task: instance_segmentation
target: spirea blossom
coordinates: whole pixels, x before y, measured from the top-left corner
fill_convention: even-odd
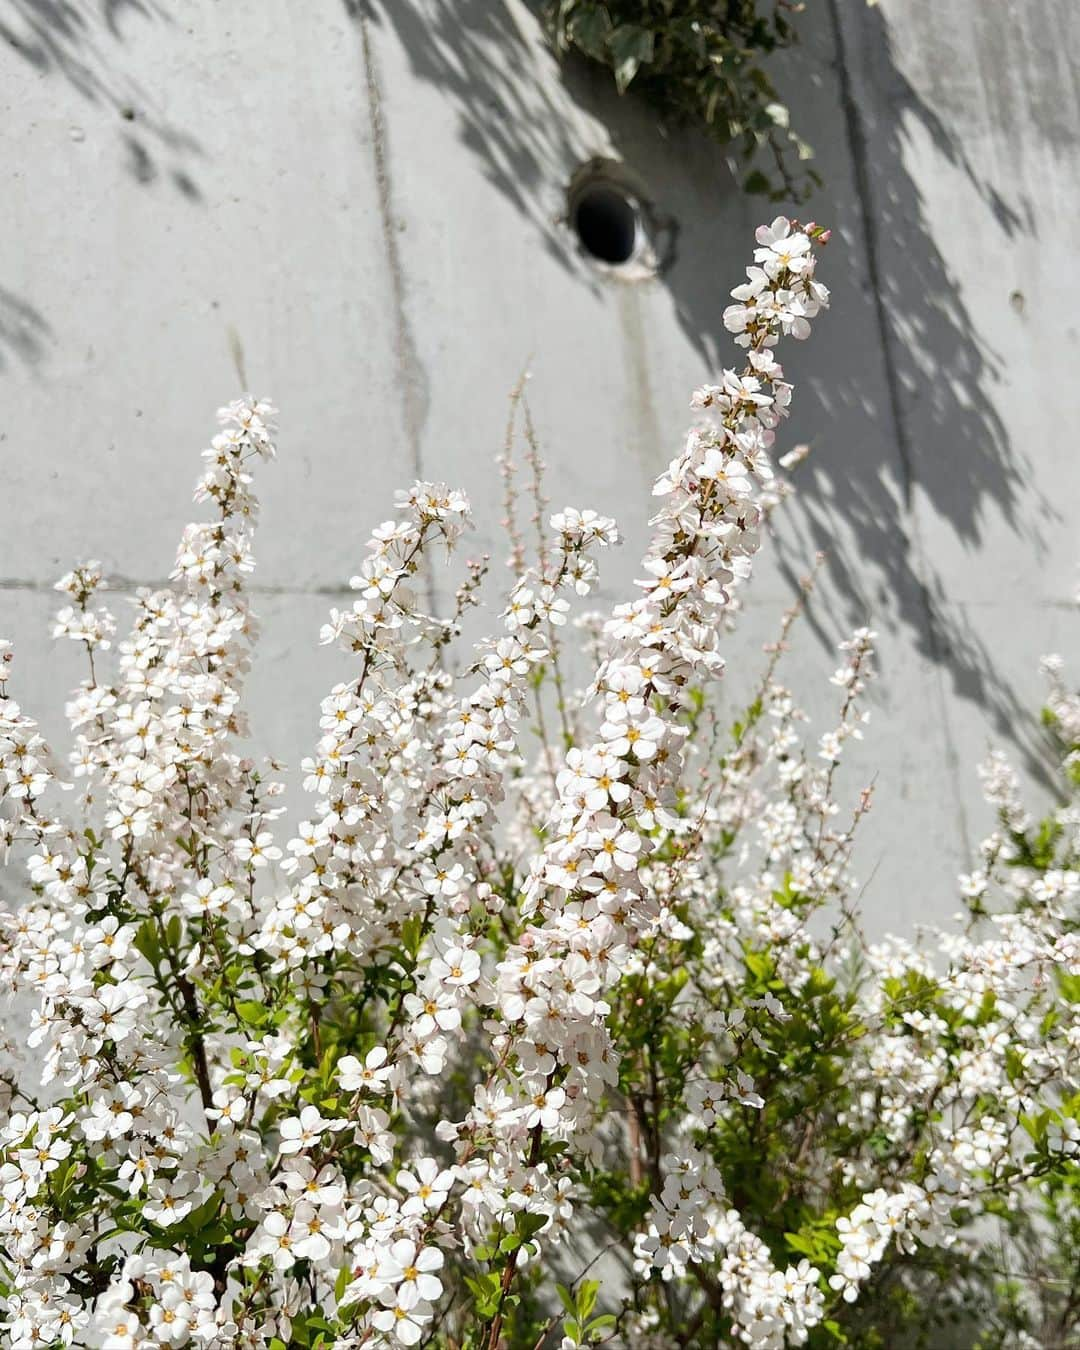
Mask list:
[[[928,1253],[974,1290],[973,1224],[1048,1198],[1060,1219],[1077,1162],[1080,837],[1075,801],[1036,831],[1006,759],[993,755],[983,777],[999,825],[963,884],[970,922],[930,944],[864,942],[854,912],[853,840],[871,793],[841,801],[839,769],[869,721],[876,635],[864,626],[841,642],[833,724],[812,733],[778,666],[813,580],[787,615],[751,702],[730,727],[710,700],[751,569],[787,487],[772,462],[793,394],[776,355],[782,339],[806,339],[829,298],[815,271],[825,232],[780,218],[758,231],[753,263],[724,315],[744,360],[692,395],[692,427],[656,485],[652,536],[630,592],[601,616],[583,611],[618,528],[595,509],[542,510],[536,443],[528,445],[538,539],[533,563],[516,525],[512,464],[503,457],[514,575],[494,634],[462,654],[461,618],[480,598],[488,562],[472,560],[448,615],[428,612],[426,576],[469,532],[469,501],[444,483],[413,483],[357,559],[350,604],[330,611],[320,638],[349,654],[350,674],[321,699],[318,739],[297,769],[308,805],[287,822],[278,765],[245,753],[244,685],[258,628],[248,603],[260,464],[275,457],[275,409],[250,397],[223,408],[194,494],[208,516],[184,529],[168,587],[136,593],[128,636],[101,603],[102,568],[86,561],[64,576],[54,633],[84,646],[88,674],[66,705],[72,740],[65,759],[42,738],[7,644],[0,645],[0,853],[19,882],[0,921],[0,983],[29,1017],[23,1046],[0,1037],[0,1325],[13,1350],[432,1346],[794,1346],[879,1313],[878,1272],[917,1292]],[[1047,661],[1050,712],[1075,789],[1078,720],[1060,660]],[[569,684],[568,642],[589,653],[592,683],[581,695]],[[612,1279],[588,1277],[617,1247],[623,1259]]]

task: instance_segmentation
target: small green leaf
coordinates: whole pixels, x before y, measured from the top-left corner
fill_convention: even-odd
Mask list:
[[[623,94],[636,75],[641,65],[652,61],[654,48],[654,36],[652,32],[634,25],[624,24],[613,31],[607,41],[612,55],[617,89]]]
[[[768,195],[772,186],[766,175],[758,168],[749,173],[743,183],[743,190],[750,195]]]
[[[340,1304],[351,1277],[351,1270],[347,1263],[340,1270],[335,1282],[335,1300]]]
[[[409,957],[415,959],[423,938],[423,921],[421,916],[413,915],[403,922],[401,928],[401,939],[403,948]]]
[[[160,963],[160,945],[157,926],[153,919],[147,919],[140,926],[134,940],[134,945],[137,951],[146,958],[149,963],[155,967]]]
[[[262,1026],[267,1016],[268,1010],[264,1004],[253,1000],[246,1000],[236,1004],[235,1009],[240,1018],[246,1023],[255,1027]]]
[[[605,60],[605,48],[611,34],[613,25],[606,6],[601,5],[574,15],[567,27],[567,36],[582,52],[596,60],[601,61]]]
[[[476,1301],[475,1312],[481,1318],[487,1318],[494,1315],[500,1305],[501,1285],[500,1277],[495,1273],[485,1273],[475,1276],[465,1276],[465,1282],[473,1294]]]
[[[576,1305],[577,1314],[582,1322],[586,1321],[595,1306],[600,1288],[600,1282],[596,1280],[582,1281],[577,1294]]]

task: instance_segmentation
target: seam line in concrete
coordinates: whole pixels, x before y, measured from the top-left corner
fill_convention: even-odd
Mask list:
[[[840,87],[839,91],[855,184],[860,228],[865,254],[877,329],[882,346],[884,367],[890,410],[903,477],[902,488],[905,508],[911,509],[914,482],[913,454],[902,411],[899,380],[892,353],[893,339],[883,299],[878,230],[873,209],[874,195],[870,176],[868,148],[848,66],[848,56],[837,0],[828,0],[831,23],[833,30]]]
[[[347,585],[331,584],[300,587],[252,582],[244,586],[244,593],[277,596],[313,596],[355,598],[357,592]],[[107,605],[109,594],[125,596],[143,587],[154,591],[174,589],[169,579],[140,579],[109,574],[108,579],[109,587],[102,597]],[[58,607],[64,604],[62,594],[56,590],[52,582],[16,578],[0,579],[0,592],[23,592],[55,594]]]
[[[418,355],[407,312],[405,279],[402,267],[393,208],[392,180],[380,82],[367,16],[361,12],[358,17],[368,108],[370,133],[379,216],[391,288],[394,320],[394,349],[401,388],[403,423],[415,479],[422,480],[421,433],[427,418],[429,399],[426,374]],[[432,613],[436,613],[433,579],[427,567],[428,602]]]
[[[244,594],[298,597],[354,598],[357,592],[347,585],[335,583],[316,584],[309,586],[290,586],[271,583],[251,582],[244,587]],[[155,590],[172,590],[174,584],[167,578],[137,578],[108,574],[109,588],[102,596],[106,605],[110,595],[126,597],[140,588]],[[0,578],[0,592],[23,592],[55,595],[58,608],[63,605],[64,600],[51,581],[40,581],[27,578]],[[1075,601],[1054,597],[1025,597],[1024,604],[1031,609],[1074,614],[1076,607]],[[955,604],[964,608],[994,609],[1010,613],[1015,612],[1016,602],[1010,599],[994,600],[975,598],[954,597]],[[779,591],[774,595],[761,592],[758,597],[765,605],[782,603],[788,596],[788,591]],[[597,591],[611,599],[617,598],[613,592]]]
[[[905,531],[915,564],[913,571],[926,629],[926,637],[932,661],[947,768],[951,781],[964,853],[971,854],[971,842],[964,802],[958,753],[945,694],[942,671],[942,643],[925,574],[925,553],[914,501],[915,472],[913,451],[903,412],[899,376],[894,357],[894,339],[883,297],[882,272],[867,140],[853,87],[838,0],[827,0],[833,34],[839,81],[839,91],[854,178],[859,220],[883,362],[890,412],[902,474],[902,493],[907,527]]]

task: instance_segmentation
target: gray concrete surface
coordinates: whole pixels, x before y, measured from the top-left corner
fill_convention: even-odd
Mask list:
[[[499,486],[491,463],[505,425],[506,394],[527,361],[555,499],[617,514],[629,543],[607,570],[607,596],[629,584],[645,533],[649,482],[680,440],[688,390],[731,356],[719,317],[766,206],[738,194],[720,153],[693,133],[663,135],[634,98],[617,99],[603,74],[556,64],[519,0],[305,0],[0,0],[0,134],[4,196],[0,230],[0,628],[19,643],[20,695],[62,744],[61,697],[81,672],[73,652],[47,642],[53,579],[78,557],[96,556],[130,585],[165,575],[215,406],[247,384],[281,405],[281,461],[265,472],[258,605],[266,631],[251,690],[257,742],[295,764],[314,737],[318,698],[339,669],[317,642],[318,627],[395,488],[418,473],[459,483],[473,496],[480,527],[470,547],[498,553]],[[991,742],[1010,748],[1039,788],[1037,656],[1048,649],[1080,655],[1071,598],[1078,572],[1080,279],[1080,15],[1073,0],[821,2],[802,16],[803,45],[782,60],[777,75],[826,181],[809,210],[838,236],[823,268],[836,300],[811,343],[788,359],[801,388],[786,438],[815,446],[729,658],[733,699],[816,549],[829,549],[827,573],[788,670],[823,719],[835,641],[864,621],[880,631],[882,672],[873,721],[850,781],[876,775],[877,810],[866,826],[860,867],[873,928],[901,926],[954,909],[951,878],[987,825],[973,769]],[[566,186],[578,165],[596,155],[618,159],[677,230],[674,260],[659,278],[630,286],[604,277],[578,253],[564,222]]]

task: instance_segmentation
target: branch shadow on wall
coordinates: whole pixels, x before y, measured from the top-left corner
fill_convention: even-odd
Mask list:
[[[976,173],[959,135],[928,107],[894,63],[890,33],[879,8],[830,5],[832,24],[820,23],[814,39],[834,112],[818,107],[811,113],[822,126],[825,189],[812,208],[838,223],[843,248],[854,245],[866,261],[863,276],[830,266],[835,295],[834,326],[842,314],[843,336],[808,354],[805,364],[818,407],[800,406],[799,417],[822,450],[809,461],[799,500],[807,547],[826,549],[853,621],[867,621],[891,599],[906,627],[916,635],[918,652],[948,673],[954,693],[985,710],[996,734],[1012,742],[1034,777],[1045,778],[1045,744],[1032,707],[1019,699],[996,654],[979,633],[931,551],[915,538],[908,506],[917,491],[922,519],[946,524],[972,560],[988,546],[988,520],[995,515],[1005,522],[1022,557],[1046,557],[1045,524],[1061,517],[1039,488],[1031,456],[1012,442],[993,400],[1004,374],[999,357],[976,329],[957,283],[935,241],[922,191],[905,166],[909,138],[915,131],[928,138],[943,161],[963,174],[1006,239],[1034,231],[1031,203],[1008,196]],[[870,395],[859,374],[872,368],[859,347],[882,352],[885,397]],[[848,554],[834,546],[841,523],[854,530],[857,546]],[[802,566],[780,539],[779,550],[792,577]],[[861,74],[862,98],[852,86],[848,66],[855,59]],[[1039,651],[1022,654],[1034,669]]]
[[[189,165],[202,152],[197,140],[158,111],[148,85],[136,80],[122,69],[125,38],[131,21],[174,23],[167,7],[159,0],[0,0],[0,41],[43,76],[61,78],[87,102],[114,114],[128,172],[142,185],[164,178],[189,201],[202,200]],[[86,130],[73,126],[71,135],[81,140]]]
[[[831,30],[826,14],[805,19],[803,45],[785,56],[780,72],[797,122],[816,148],[825,186],[807,209],[836,226],[838,260],[825,260],[836,303],[807,359],[797,351],[785,362],[799,385],[798,436],[817,448],[801,478],[793,540],[779,542],[780,568],[794,580],[819,548],[829,553],[831,586],[840,594],[845,627],[896,613],[920,655],[948,673],[954,692],[984,708],[997,732],[1022,752],[1030,772],[1041,775],[1040,732],[929,557],[920,560],[907,509],[915,483],[969,553],[983,546],[987,514],[1000,514],[1023,546],[1041,557],[1040,517],[1053,515],[1051,504],[1034,498],[1032,465],[1011,443],[990,395],[1001,374],[996,356],[979,336],[929,227],[922,195],[905,167],[906,126],[913,120],[930,135],[940,155],[967,175],[1000,229],[1008,236],[1031,229],[1031,210],[977,177],[956,134],[929,110],[895,67],[881,9],[868,7],[858,19],[859,57],[888,113],[869,128],[847,85],[841,32]],[[564,193],[568,171],[598,152],[592,118],[604,126],[612,149],[679,229],[673,258],[655,284],[667,288],[689,341],[713,368],[733,358],[719,318],[744,263],[746,239],[770,206],[738,192],[723,151],[695,132],[662,128],[639,99],[616,96],[609,73],[582,61],[563,62],[553,94],[552,63],[523,5],[470,0],[451,7],[429,0],[343,0],[351,20],[395,32],[416,77],[439,87],[457,121],[457,133],[491,182],[534,224],[541,246],[590,285],[610,285],[584,263],[550,203]],[[842,634],[822,621],[817,635],[831,648]],[[656,463],[666,462],[671,447],[656,446]],[[882,379],[882,347],[891,379]],[[874,190],[867,183],[871,155]]]
[[[39,311],[27,302],[0,285],[0,374],[15,361],[32,368],[44,359],[53,339],[50,327]]]
[[[563,266],[571,262],[565,239],[553,228],[550,212],[545,209],[549,186],[563,176],[561,167],[577,153],[573,128],[566,123],[564,102],[550,85],[537,78],[535,49],[516,19],[511,7],[500,0],[467,0],[453,7],[416,0],[343,0],[345,12],[355,24],[370,23],[374,29],[391,25],[407,53],[414,76],[442,90],[456,113],[458,134],[463,144],[474,154],[486,178],[536,225],[540,244]]]

